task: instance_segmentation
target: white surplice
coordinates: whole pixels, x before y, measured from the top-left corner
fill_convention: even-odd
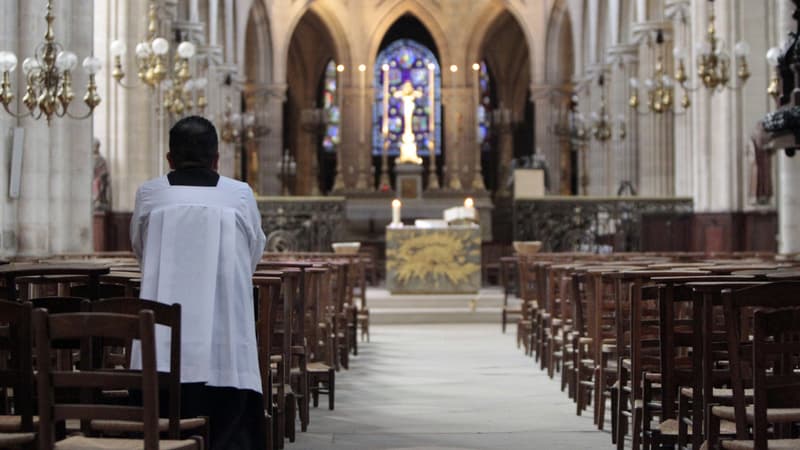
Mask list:
[[[247,184],[221,176],[216,187],[173,186],[165,176],[147,182],[138,189],[131,225],[132,248],[142,264],[141,297],[169,304],[179,303],[182,307],[181,383],[205,382],[209,385],[262,391],[256,343],[252,275],[262,255],[266,240],[261,227],[260,215],[251,189]],[[167,330],[157,327],[157,357],[159,370],[168,370],[170,340]],[[133,352],[134,362],[138,362],[138,352]]]

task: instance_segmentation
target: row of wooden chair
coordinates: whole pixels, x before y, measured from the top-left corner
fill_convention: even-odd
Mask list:
[[[753,315],[742,321],[732,304],[748,297],[752,309],[800,306],[800,285],[775,281],[800,279],[791,262],[779,262],[766,255],[739,255],[715,256],[676,254],[628,254],[608,256],[573,254],[542,254],[534,257],[520,256],[504,260],[504,280],[518,285],[506,287],[508,293],[517,288],[522,305],[515,311],[510,305],[504,312],[503,325],[512,311],[518,315],[517,343],[533,356],[552,378],[560,371],[562,389],[574,400],[579,415],[592,403],[597,428],[604,429],[607,401],[611,402],[612,441],[621,450],[630,434],[632,448],[700,448],[708,438],[711,446],[717,445],[717,436],[735,436],[741,441],[753,432],[742,405],[754,401],[751,386],[737,390],[734,348],[754,334],[746,326]],[[789,425],[769,429],[775,435],[797,437],[800,409],[782,413]],[[784,369],[797,375],[798,353],[784,357]],[[800,408],[800,399],[786,387],[782,395]],[[757,372],[745,367],[745,380],[752,380]],[[771,376],[775,364],[761,367]],[[738,448],[735,444],[723,440],[723,448]],[[752,342],[745,343],[745,353],[753,348]],[[738,336],[731,332],[742,326]],[[737,401],[742,412],[733,409]]]
[[[359,316],[366,304],[362,270],[358,266],[359,259],[330,254],[300,255],[266,255],[253,278],[257,317],[256,327],[265,404],[265,427],[268,448],[283,448],[285,438],[294,441],[295,419],[298,414],[301,430],[306,431],[310,421],[309,402],[318,405],[319,394],[328,394],[329,409],[335,408],[335,371],[349,366],[349,355],[355,352]],[[155,323],[172,328],[171,373],[158,375],[157,390],[180,381],[180,310],[178,305],[171,306],[129,298],[122,300],[100,300],[107,297],[138,295],[139,273],[135,262],[122,255],[115,255],[111,258],[80,259],[66,258],[41,264],[13,265],[0,268],[5,297],[12,306],[27,304],[47,312],[49,321],[56,314],[99,314],[94,309],[115,305],[114,315],[137,318],[140,308],[153,312]],[[31,437],[37,439],[39,448],[49,448],[51,435],[41,433],[42,421],[33,422],[35,409],[32,396],[24,389],[4,390],[8,419],[0,419],[0,446],[34,447]],[[135,337],[124,338],[115,335],[105,340],[117,345],[106,345],[87,356],[81,348],[56,348],[55,366],[65,374],[58,373],[53,379],[58,381],[79,369],[86,372],[93,362],[98,369],[129,367],[130,347],[124,344]],[[172,439],[193,433],[199,436],[191,442],[208,445],[208,420],[204,418],[180,420],[180,403],[179,390],[173,386],[167,390],[169,418],[157,422],[154,429],[147,428],[145,448],[152,448],[152,436]],[[104,417],[106,421],[90,420],[82,415],[80,424],[64,427],[61,416],[56,417],[60,431],[52,436],[66,437],[66,432],[82,432],[80,439],[88,439],[102,434],[116,436],[131,432],[142,434],[151,421],[137,420],[133,430],[129,423],[112,414]],[[130,386],[113,386],[98,393],[116,392],[119,398],[112,396],[111,401],[129,397]],[[141,413],[158,417],[158,406],[145,401]],[[0,366],[13,360],[11,351],[0,352]],[[58,409],[52,397],[43,402],[40,395],[39,410],[45,405]],[[60,441],[55,448],[80,448],[82,441],[73,439],[79,447],[70,447]],[[16,419],[27,408],[32,419]],[[81,393],[80,402],[97,397]],[[101,337],[104,329],[86,328]],[[0,323],[12,323],[14,318],[0,317]],[[361,294],[361,308],[351,306]],[[167,315],[166,310],[178,307],[177,314]],[[0,375],[0,384],[8,387],[7,379]],[[100,448],[117,448],[104,441]],[[150,393],[142,390],[143,399],[151,399]],[[160,448],[173,448],[162,439]],[[149,368],[143,365],[143,371],[137,373],[143,377]],[[87,414],[82,406],[74,406],[82,414]],[[6,422],[20,426],[2,426]],[[54,340],[60,346],[63,339]]]

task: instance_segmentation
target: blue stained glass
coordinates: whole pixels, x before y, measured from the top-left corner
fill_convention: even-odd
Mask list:
[[[417,141],[418,155],[423,156],[429,155],[429,142],[434,142],[436,154],[441,154],[441,75],[439,63],[430,49],[415,41],[407,39],[401,39],[393,42],[378,54],[374,71],[375,101],[373,109],[373,128],[372,137],[373,155],[382,155],[384,144],[384,137],[382,133],[384,113],[384,82],[385,76],[382,68],[384,64],[389,65],[387,90],[388,92],[387,124],[388,132],[388,155],[393,156],[399,155],[399,143],[405,126],[402,99],[393,96],[405,83],[410,82],[413,88],[421,94],[416,100],[411,126]],[[433,69],[433,86],[430,86],[430,73],[429,64]],[[431,121],[434,125],[433,137],[430,131]],[[433,94],[433,108],[431,108],[431,89]]]
[[[336,64],[332,59],[326,67],[323,83],[322,102],[322,107],[325,112],[326,130],[325,134],[322,139],[322,146],[325,152],[336,152],[337,147],[340,142],[340,131],[339,126],[341,118],[338,103],[338,96],[337,81]]]
[[[492,136],[490,119],[492,107],[491,97],[492,93],[489,73],[485,62],[481,62],[480,67],[479,83],[480,93],[479,97],[481,100],[479,105],[477,105],[477,138],[482,151],[490,151],[492,148]]]

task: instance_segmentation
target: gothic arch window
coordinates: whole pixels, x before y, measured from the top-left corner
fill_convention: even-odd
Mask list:
[[[493,98],[494,93],[491,84],[490,74],[485,61],[481,61],[478,77],[479,101],[477,109],[477,131],[478,141],[481,148],[482,152],[488,152],[492,150],[493,146],[493,135],[491,125],[491,119],[493,108]]]
[[[325,153],[336,153],[340,140],[340,111],[338,97],[338,89],[337,64],[332,59],[327,65],[323,76],[321,92],[321,106],[324,112],[325,128],[325,132],[322,137],[322,148]]]
[[[372,145],[373,155],[378,156],[382,155],[384,140],[382,131],[385,119],[387,123],[388,156],[399,156],[399,144],[405,126],[402,99],[395,97],[395,93],[401,90],[405,82],[410,82],[414,89],[421,93],[415,101],[415,107],[412,119],[412,128],[416,138],[418,156],[429,157],[431,144],[437,156],[441,154],[441,74],[439,62],[431,50],[418,42],[410,39],[398,39],[390,44],[378,54],[374,71],[375,101],[373,112]],[[384,92],[387,93],[388,107],[384,116]],[[384,74],[384,64],[388,69],[388,73]],[[431,100],[433,100],[433,110],[431,110]]]

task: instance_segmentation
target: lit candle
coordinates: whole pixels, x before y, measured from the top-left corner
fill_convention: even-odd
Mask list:
[[[468,209],[474,209],[474,201],[471,197],[467,197],[464,202],[464,207]]]
[[[432,141],[434,139],[435,123],[435,78],[435,67],[433,63],[429,63],[427,67],[429,72],[429,111],[430,111],[428,120],[429,120],[429,137]]]
[[[401,224],[401,208],[402,204],[399,199],[394,199],[391,204],[392,208],[392,225],[396,226]]]
[[[382,129],[382,133],[385,140],[388,134],[388,108],[389,104],[388,91],[388,83],[389,67],[387,63],[382,66],[383,76],[383,108]]]

